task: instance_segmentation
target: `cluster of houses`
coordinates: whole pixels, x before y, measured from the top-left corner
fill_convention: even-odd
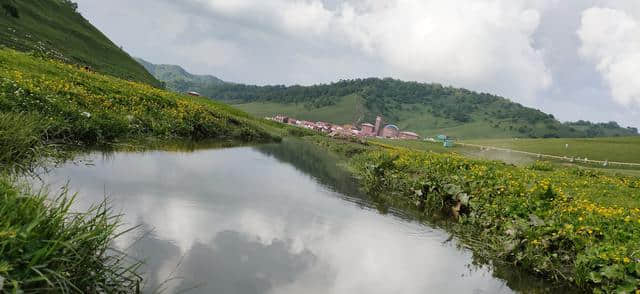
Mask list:
[[[375,125],[368,123],[362,123],[360,128],[352,125],[339,125],[321,121],[315,122],[297,119],[282,115],[278,115],[267,119],[283,123],[330,134],[332,136],[368,137],[375,137],[393,139],[402,139],[415,140],[420,139],[420,136],[414,132],[402,131],[395,125],[391,124],[384,126],[383,118],[379,116],[376,119]]]

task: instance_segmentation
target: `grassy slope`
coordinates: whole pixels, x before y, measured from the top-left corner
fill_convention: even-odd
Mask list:
[[[142,59],[136,58],[137,62],[144,66],[146,70],[159,80],[164,82],[167,88],[174,91],[183,93],[191,91],[202,92],[204,88],[211,87],[224,84],[225,82],[213,76],[207,75],[195,75],[188,72],[181,67],[176,65],[157,64],[153,64]]]
[[[340,100],[336,105],[318,108],[309,108],[302,104],[282,104],[269,102],[265,103],[258,102],[239,104],[234,104],[234,106],[256,116],[261,117],[273,116],[276,114],[282,114],[301,119],[313,121],[327,121],[338,124],[347,124],[362,119],[364,108],[361,97],[357,95],[349,95]]]
[[[556,139],[520,139],[516,140],[510,139],[476,140],[463,141],[466,143],[506,148],[522,151],[547,154],[560,156],[588,158],[594,160],[605,160],[623,162],[640,163],[640,137],[616,137],[612,138]],[[567,143],[570,148],[564,148]]]
[[[382,206],[392,206],[439,223],[456,234],[460,241],[472,249],[479,263],[494,262],[515,265],[551,280],[555,279],[580,287],[584,290],[601,290],[607,293],[633,293],[640,285],[640,183],[640,178],[598,173],[591,170],[561,167],[538,163],[525,167],[506,165],[500,162],[468,159],[454,154],[439,154],[414,149],[444,151],[435,145],[423,146],[418,142],[392,141],[409,149],[379,144],[383,141],[362,145],[355,142],[316,137],[308,140],[349,157],[350,166],[363,183],[366,191]],[[457,222],[437,222],[459,206]]]
[[[131,138],[149,137],[162,138],[226,139],[250,141],[261,141],[272,140],[273,136],[266,130],[274,129],[242,111],[206,98],[192,97],[154,88],[145,84],[125,81],[109,76],[89,72],[61,62],[48,61],[11,50],[0,50],[0,111],[3,116],[0,132],[4,135],[27,136],[38,136],[40,141],[69,143],[98,144]],[[23,132],[9,132],[16,124],[23,127],[34,126]],[[8,148],[12,148],[11,142],[35,142],[8,138]],[[25,119],[25,124],[16,123],[16,119]],[[35,121],[39,123],[26,123]]]
[[[473,114],[474,122],[461,123],[451,119],[434,116],[426,105],[403,104],[401,109],[393,111],[393,115],[399,119],[390,122],[397,125],[403,130],[413,131],[425,137],[440,134],[445,134],[459,138],[502,138],[523,136],[516,129],[526,124],[519,122],[501,121],[484,114]],[[317,108],[311,108],[302,103],[296,104],[288,104],[272,102],[257,102],[234,104],[234,106],[260,117],[271,116],[278,114],[282,114],[305,120],[321,120],[341,124],[363,122],[362,118],[371,116],[371,111],[364,106],[364,99],[356,94],[343,97],[336,104]],[[550,129],[541,123],[533,125],[527,124],[527,126],[536,129],[536,133],[543,134]],[[560,135],[572,136],[572,132],[564,131]]]
[[[22,51],[28,51],[64,60],[75,64],[91,66],[93,70],[125,79],[146,83],[157,87],[162,84],[125,52],[119,48],[78,13],[62,0],[0,0],[0,4],[10,4],[16,7],[19,14],[19,19],[5,15],[4,10],[0,9],[0,44]]]

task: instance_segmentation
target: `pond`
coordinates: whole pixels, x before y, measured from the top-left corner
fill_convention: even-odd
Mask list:
[[[71,192],[78,192],[77,208],[82,209],[100,201],[106,196],[116,211],[121,212],[127,225],[141,225],[139,230],[118,240],[116,246],[145,261],[145,292],[236,293],[481,293],[548,292],[545,284],[507,269],[495,269],[474,264],[471,252],[459,248],[446,232],[415,221],[399,213],[381,214],[360,190],[356,182],[339,164],[337,159],[314,146],[299,141],[287,140],[280,144],[218,149],[195,149],[190,151],[114,152],[94,152],[84,156],[83,164],[71,163],[53,170],[42,178],[52,192],[68,183]]]

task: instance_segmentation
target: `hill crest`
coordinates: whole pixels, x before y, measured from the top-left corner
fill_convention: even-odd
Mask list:
[[[223,85],[225,82],[215,76],[209,75],[196,75],[190,73],[180,66],[167,64],[154,64],[141,58],[136,58],[136,61],[140,64],[155,77],[159,80],[163,82],[168,89],[178,92],[182,92],[195,91],[200,92],[208,87]]]
[[[69,0],[0,0],[0,28],[0,46],[5,46],[12,49],[59,60],[69,63],[89,67],[95,71],[123,79],[145,83],[159,88],[162,84],[139,64],[127,53],[115,44],[81,15],[77,10],[77,4]]]

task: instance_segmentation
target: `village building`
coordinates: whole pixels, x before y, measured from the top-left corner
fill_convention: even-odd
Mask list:
[[[406,131],[400,132],[400,130],[397,126],[392,124],[382,127],[383,122],[383,118],[379,116],[376,119],[376,124],[366,123],[362,123],[359,129],[353,125],[349,124],[341,125],[320,121],[315,122],[295,119],[284,115],[277,115],[267,119],[304,128],[326,133],[332,136],[351,137],[381,137],[395,139],[407,139],[416,140],[420,138],[418,134]]]
[[[397,126],[393,125],[386,125],[382,130],[382,137],[387,138],[397,138],[399,135],[399,129]]]
[[[289,123],[289,117],[281,115],[276,115],[278,116],[275,116],[273,120],[281,123],[285,123],[285,124]]]
[[[404,131],[399,133],[399,137],[400,139],[415,140],[419,139],[420,137],[419,135],[413,132]]]
[[[367,123],[363,123],[361,126],[361,132],[360,132],[362,136],[374,136],[376,135],[375,131],[375,127],[373,124]]]
[[[191,96],[199,97],[202,95],[199,93],[194,91],[190,91],[186,93]]]

